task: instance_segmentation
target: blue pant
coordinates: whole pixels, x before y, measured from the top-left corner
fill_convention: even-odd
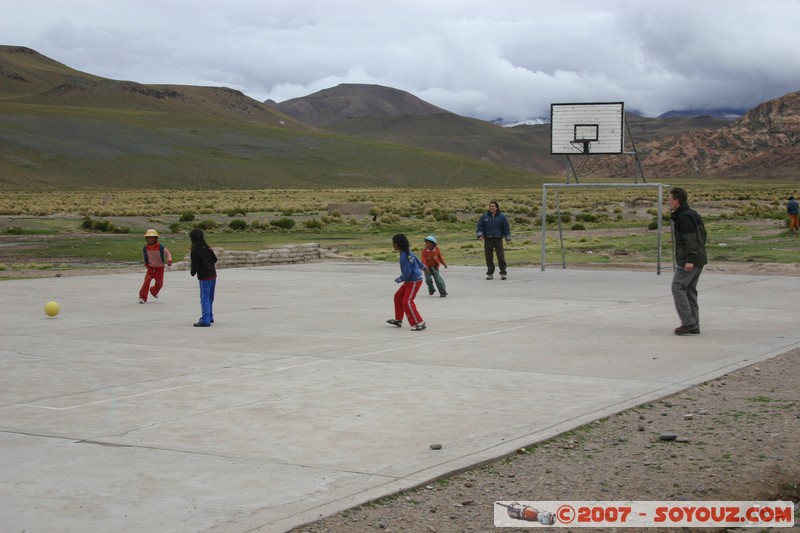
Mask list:
[[[202,315],[198,322],[205,324],[210,324],[214,322],[213,309],[213,305],[215,294],[216,278],[213,279],[199,280],[201,309]]]

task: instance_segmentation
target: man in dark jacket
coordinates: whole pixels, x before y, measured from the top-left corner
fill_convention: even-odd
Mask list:
[[[699,334],[699,310],[697,296],[697,285],[704,266],[707,264],[706,241],[707,234],[703,221],[699,214],[688,206],[688,196],[685,190],[675,186],[670,191],[668,202],[671,213],[672,231],[674,245],[676,266],[671,287],[674,301],[681,325],[673,331],[676,335]]]
[[[493,274],[495,269],[493,252],[496,251],[501,279],[506,281],[507,277],[507,265],[504,255],[503,240],[510,243],[511,237],[509,224],[507,219],[504,214],[500,212],[499,204],[495,201],[490,201],[487,212],[482,215],[477,223],[476,234],[478,239],[484,242],[485,258],[487,269],[487,280],[493,279]]]

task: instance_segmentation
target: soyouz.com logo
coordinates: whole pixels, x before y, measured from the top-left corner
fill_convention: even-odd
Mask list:
[[[790,527],[794,525],[794,503],[781,501],[562,501],[496,501],[494,507],[494,526],[499,527],[639,527]]]

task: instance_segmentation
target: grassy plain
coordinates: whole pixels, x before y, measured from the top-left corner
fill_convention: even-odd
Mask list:
[[[400,232],[408,234],[414,248],[419,248],[425,235],[436,234],[449,264],[482,265],[483,248],[475,238],[475,223],[491,198],[497,200],[510,220],[514,238],[506,253],[511,265],[539,265],[541,253],[541,187],[489,191],[474,189],[365,189],[156,191],[87,191],[49,192],[9,191],[0,198],[0,270],[49,269],[132,266],[138,264],[143,232],[152,226],[161,232],[163,241],[178,259],[188,250],[188,231],[202,224],[212,245],[231,250],[260,250],[292,243],[316,242],[347,255],[394,261],[390,235]],[[548,196],[547,262],[561,264],[561,247],[556,214],[560,214],[564,240],[564,257],[567,264],[655,264],[657,253],[657,232],[651,228],[657,215],[656,192],[637,189],[576,189],[560,192],[557,206],[552,195]],[[709,257],[713,261],[796,263],[800,240],[787,235],[785,200],[795,193],[795,183],[697,182],[680,183],[689,191],[691,205],[703,215],[709,231]],[[663,262],[670,264],[669,224],[664,220]],[[110,231],[87,230],[85,220],[112,224]],[[289,229],[273,225],[278,221],[289,219],[295,224]],[[243,228],[233,231],[230,224],[235,220]]]

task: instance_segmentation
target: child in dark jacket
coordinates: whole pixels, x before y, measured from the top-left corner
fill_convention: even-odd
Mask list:
[[[191,261],[190,274],[198,277],[200,290],[201,316],[198,322],[194,323],[194,327],[208,327],[214,322],[213,305],[215,294],[215,288],[217,275],[215,265],[217,258],[214,252],[204,239],[204,232],[199,229],[193,229],[189,234],[191,241],[191,250],[190,255]]]
[[[395,234],[392,239],[394,250],[399,251],[399,256],[401,275],[395,279],[395,283],[402,283],[394,296],[395,318],[386,322],[401,328],[404,314],[408,319],[412,331],[420,331],[425,329],[426,325],[418,311],[414,300],[422,285],[423,279],[422,271],[425,267],[421,262],[410,250],[410,244],[407,237],[403,234]]]
[[[159,235],[155,229],[148,229],[144,235],[146,240],[146,244],[143,248],[143,258],[146,269],[145,278],[139,292],[139,304],[145,304],[150,293],[154,298],[158,298],[159,293],[163,286],[164,274],[165,266],[172,266],[172,257],[170,251],[162,244],[158,243]],[[154,284],[151,288],[151,282],[155,280]]]

